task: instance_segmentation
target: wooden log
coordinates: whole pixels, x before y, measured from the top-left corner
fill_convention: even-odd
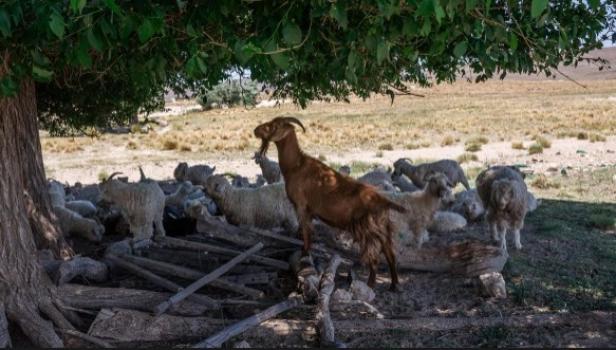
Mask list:
[[[447,247],[425,247],[421,249],[409,249],[400,254],[399,259],[399,269],[406,269],[431,272],[448,272],[469,277],[477,277],[483,274],[494,272],[501,272],[508,257],[507,253],[502,250],[498,247],[475,241],[464,241],[466,242],[456,243]]]
[[[181,266],[185,266],[202,271],[210,271],[221,265],[224,259],[204,251],[185,250],[181,250],[170,248],[151,247],[146,251],[144,252],[144,256],[154,260],[163,261]],[[269,269],[274,269],[273,267],[251,264],[250,265],[242,264],[235,267],[229,272],[235,274],[259,273]],[[229,255],[224,255],[225,259]]]
[[[8,348],[12,347],[12,345],[10,336],[8,328],[8,320],[7,320],[3,303],[0,303],[0,348]]]
[[[54,276],[55,281],[59,285],[67,283],[79,276],[93,282],[104,282],[108,276],[108,269],[105,263],[86,257],[76,256],[70,260],[61,262]]]
[[[184,288],[176,283],[161,277],[136,265],[114,255],[109,254],[105,257],[118,266],[140,277],[145,279],[158,286],[175,293],[181,292]],[[190,300],[195,302],[200,303],[213,309],[221,308],[218,302],[204,295],[192,295]]]
[[[301,297],[292,294],[287,300],[272,306],[265,310],[230,326],[200,342],[192,346],[195,348],[207,348],[220,347],[225,342],[231,338],[240,334],[251,328],[256,326],[269,319],[274,317],[283,312],[296,307],[302,303]]]
[[[115,308],[132,309],[147,312],[154,312],[155,306],[167,299],[172,294],[133,289],[100,287],[71,284],[67,284],[60,287],[58,295],[61,296],[62,302],[70,307],[84,309],[96,310],[106,308]],[[202,304],[194,302],[190,300],[186,300],[174,306],[169,312],[175,315],[186,316],[197,316],[202,314],[211,308]]]
[[[255,246],[240,254],[217,269],[209,273],[191,284],[184,289],[179,291],[173,296],[166,301],[160,304],[156,308],[156,314],[160,315],[170,308],[169,307],[178,302],[185,299],[207,284],[218,278],[230,270],[230,269],[258,251],[263,248],[263,244],[258,242]]]
[[[341,257],[338,255],[334,255],[330,261],[321,278],[316,318],[317,327],[319,331],[320,343],[322,347],[331,347],[336,345],[335,331],[331,317],[329,305],[331,296],[335,288],[335,278],[337,269],[342,261]]]
[[[66,329],[55,329],[58,331],[65,334],[84,340],[102,348],[115,348],[114,346],[107,342],[99,338],[88,335],[76,330]]]
[[[202,216],[197,220],[196,231],[203,235],[203,236],[215,238],[233,243],[241,247],[248,247],[252,246],[260,241],[256,236],[238,227],[216,219],[216,218],[209,216]]]
[[[254,285],[267,284],[274,280],[278,278],[277,272],[263,272],[261,273],[244,274],[238,275],[226,276],[222,277],[222,279],[230,282],[245,285]]]
[[[119,309],[103,309],[98,314],[89,329],[88,335],[114,342],[127,343],[137,343],[161,341],[167,342],[190,339],[197,339],[205,334],[211,334],[221,329],[228,320],[199,317],[182,317],[165,314],[158,316],[138,311]]]
[[[215,253],[233,256],[241,254],[242,252],[237,250],[220,247],[209,243],[193,242],[175,238],[167,237],[157,237],[156,240],[166,246],[183,249],[187,249],[201,251],[207,251]],[[252,255],[249,260],[261,264],[278,268],[284,270],[288,270],[290,265],[286,262],[257,255]]]
[[[194,281],[199,279],[205,276],[205,273],[188,268],[150,259],[128,255],[122,255],[121,257],[128,261],[157,273],[159,273],[170,276],[174,276]],[[211,286],[240,294],[246,295],[255,298],[261,298],[265,295],[262,291],[248,287],[219,278],[210,283]]]

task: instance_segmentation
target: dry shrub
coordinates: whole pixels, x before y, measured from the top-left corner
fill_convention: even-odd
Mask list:
[[[606,137],[603,136],[603,135],[595,133],[589,135],[589,139],[591,143],[598,142],[604,142],[606,141]]]
[[[532,186],[539,189],[548,189],[553,188],[557,189],[561,187],[561,185],[559,182],[550,180],[547,176],[543,174],[540,174],[535,177],[531,183],[531,187]]]
[[[394,149],[392,144],[387,143],[385,144],[383,144],[379,145],[378,149],[380,150],[384,150],[391,151]]]
[[[454,137],[450,135],[444,137],[442,141],[441,142],[441,146],[448,146],[452,145],[456,142]]]
[[[465,146],[465,151],[470,152],[476,152],[481,150],[481,146],[483,146],[479,143],[466,143]]]
[[[513,148],[511,149],[521,150],[525,149],[524,146],[523,142],[513,142],[511,146]]]
[[[464,153],[457,157],[457,159],[458,163],[462,164],[467,162],[474,161],[478,161],[478,158],[476,154],[470,153]]]
[[[582,140],[587,140],[588,138],[588,133],[583,131],[581,131],[577,133],[577,136],[576,134],[577,139]]]
[[[126,148],[130,150],[134,150],[138,149],[138,147],[137,143],[131,140],[132,141],[130,141],[126,144]]]
[[[544,148],[549,148],[551,147],[551,143],[548,139],[544,137],[539,135],[535,135],[533,138],[533,139],[536,143],[541,145]]]
[[[177,149],[179,145],[177,141],[175,140],[169,139],[165,139],[162,146],[164,150],[173,150]]]
[[[192,147],[190,145],[186,144],[182,144],[180,147],[180,151],[183,152],[190,152],[192,151]]]
[[[533,144],[529,146],[528,151],[529,155],[538,154],[543,153],[543,147],[541,144],[537,143],[533,143]]]

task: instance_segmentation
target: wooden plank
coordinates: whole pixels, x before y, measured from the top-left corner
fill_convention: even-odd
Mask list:
[[[253,327],[257,326],[263,322],[274,317],[283,312],[296,307],[302,303],[301,297],[296,295],[291,295],[287,300],[272,306],[265,310],[230,326],[202,341],[194,345],[193,348],[207,348],[220,347],[223,343],[231,338],[240,334]]]
[[[183,249],[188,249],[200,251],[209,251],[209,252],[233,256],[241,254],[242,252],[237,250],[221,247],[208,243],[188,241],[170,237],[158,237],[154,240],[164,245],[171,247]],[[284,270],[288,270],[290,265],[286,262],[257,255],[255,255],[250,257],[249,261],[257,262],[257,263],[278,268]]]
[[[217,269],[209,273],[177,293],[164,302],[160,304],[156,307],[156,314],[159,315],[163,314],[171,306],[185,299],[207,284],[218,278],[235,266],[243,261],[264,247],[262,243],[258,243],[251,248],[235,257]]]
[[[335,329],[331,318],[329,305],[331,296],[335,288],[335,278],[337,269],[342,261],[340,255],[334,255],[328,265],[321,278],[316,317],[318,330],[319,330],[320,343],[322,347],[331,347],[336,345],[335,333]]]
[[[122,258],[137,265],[153,271],[154,272],[177,277],[194,281],[204,277],[206,274],[200,271],[168,263],[146,258],[129,255],[121,255]],[[262,291],[219,278],[210,283],[211,286],[256,298],[261,298],[265,295]]]
[[[108,254],[105,258],[110,260],[115,264],[136,275],[147,280],[156,285],[175,293],[181,292],[185,289],[176,283],[161,277],[136,265],[116,256],[112,254]],[[200,303],[214,309],[221,308],[218,302],[204,295],[192,295],[190,300],[195,302]]]
[[[240,275],[226,276],[221,279],[235,283],[245,285],[252,285],[267,284],[274,280],[278,278],[278,272],[261,272],[263,273],[242,274]]]

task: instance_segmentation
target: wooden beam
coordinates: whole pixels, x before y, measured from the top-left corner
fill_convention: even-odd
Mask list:
[[[225,255],[234,256],[241,254],[243,252],[236,250],[217,246],[209,243],[195,242],[169,237],[158,237],[154,239],[160,243],[167,246],[177,248],[211,252]],[[255,255],[250,257],[249,261],[257,262],[257,263],[278,268],[284,270],[288,270],[290,265],[286,262],[257,255]]]
[[[335,332],[334,326],[331,318],[329,305],[331,296],[335,288],[335,279],[337,268],[341,264],[342,260],[339,255],[334,255],[330,261],[321,278],[316,317],[318,330],[319,330],[320,343],[322,347],[331,347],[336,345]]]
[[[235,266],[243,261],[264,247],[262,243],[258,243],[251,248],[235,257],[217,269],[209,273],[188,286],[184,289],[179,291],[167,300],[156,307],[156,314],[159,315],[163,314],[171,306],[185,299],[207,284],[218,278]]]
[[[146,258],[129,255],[121,255],[122,258],[137,265],[153,271],[154,272],[170,276],[174,276],[194,281],[203,278],[206,274],[200,271],[159,261]],[[255,298],[261,298],[265,295],[262,291],[255,289],[220,278],[210,282],[210,286],[245,295]]]
[[[136,275],[147,280],[156,285],[175,293],[181,292],[185,289],[176,283],[161,277],[136,265],[114,255],[109,254],[105,257],[115,264]],[[213,309],[221,308],[218,302],[204,295],[192,295],[190,300],[195,302],[200,303]]]
[[[202,341],[194,345],[193,348],[208,348],[219,347],[226,341],[233,337],[238,335],[251,328],[256,326],[269,319],[274,317],[283,312],[296,307],[302,303],[300,296],[292,295],[287,300],[272,306],[265,310],[230,326]]]

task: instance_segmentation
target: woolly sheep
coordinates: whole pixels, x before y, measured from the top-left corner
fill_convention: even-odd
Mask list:
[[[118,173],[114,173],[105,181],[99,184],[102,199],[111,202],[119,207],[123,216],[129,224],[134,241],[148,240],[152,238],[154,226],[156,236],[164,236],[163,218],[165,203],[165,196],[159,185],[153,181],[148,181],[136,183],[126,183],[112,178]]]
[[[464,228],[467,224],[467,220],[462,216],[454,212],[448,211],[442,211],[438,210],[434,215],[434,217],[431,223],[428,227],[428,231],[433,232],[442,233],[446,233],[455,231]]]
[[[440,173],[436,173],[428,177],[428,182],[422,191],[401,193],[383,192],[389,199],[401,205],[406,209],[406,213],[401,213],[391,210],[390,217],[394,223],[400,238],[405,238],[408,232],[414,240],[417,247],[421,248],[422,244],[429,239],[427,230],[442,202],[448,202],[453,200],[452,184],[444,174]]]
[[[96,206],[92,202],[85,200],[74,200],[66,202],[65,207],[70,210],[74,211],[84,217],[92,217],[96,214],[97,210]]]
[[[470,189],[472,190],[463,191],[456,194],[456,198],[450,209],[450,210],[463,216],[468,220],[473,221],[479,220],[483,216],[485,212],[485,208],[481,199],[478,194],[476,189]]]
[[[76,235],[91,241],[101,241],[104,231],[104,227],[94,220],[86,218],[75,212],[62,206],[54,206],[53,209],[54,213],[57,217],[60,228],[65,235]]]
[[[412,165],[407,159],[401,158],[394,163],[394,174],[397,175],[404,174],[417,186],[422,189],[425,185],[425,180],[431,173],[438,172],[445,174],[449,180],[455,187],[458,183],[462,183],[467,190],[470,189],[467,179],[460,165],[455,160],[445,159],[431,163],[427,163],[416,165]]]
[[[506,234],[507,230],[513,231],[515,246],[518,250],[522,248],[520,240],[520,230],[523,228],[525,216],[528,209],[528,194],[526,185],[520,172],[512,167],[502,166],[494,166],[485,170],[479,174],[476,180],[476,185],[478,193],[486,209],[486,218],[492,233],[492,237],[495,241],[500,242],[501,248],[506,251],[507,250],[506,239]]]
[[[414,185],[412,182],[406,175],[402,174],[392,174],[391,178],[392,180],[393,185],[398,188],[401,192],[412,192],[420,190],[420,188]]]
[[[202,189],[202,186],[194,186],[190,181],[184,181],[179,185],[174,193],[170,194],[165,197],[165,206],[172,206],[183,207],[189,196],[193,193]]]
[[[51,202],[52,207],[57,206],[64,207],[66,202],[66,198],[64,186],[63,184],[59,182],[51,179],[48,183],[48,192],[50,196]]]
[[[213,175],[206,180],[206,191],[216,203],[226,218],[228,222],[234,225],[249,225],[265,229],[269,229],[277,227],[282,227],[292,232],[296,231],[298,227],[297,217],[294,209],[286,194],[284,183],[279,183],[265,186],[258,188],[238,188],[232,187],[225,177],[218,175]]]
[[[382,191],[396,191],[396,189],[393,185],[390,172],[382,168],[378,167],[356,179],[360,182],[374,186],[378,189]]]
[[[263,176],[268,184],[276,183],[281,181],[281,172],[280,167],[278,163],[269,159],[266,155],[262,155],[258,152],[255,152],[253,158],[256,164],[260,166]]]
[[[204,186],[206,179],[214,173],[217,167],[210,167],[206,165],[200,165],[190,166],[190,168],[186,162],[180,162],[174,171],[174,178],[178,181],[189,181],[195,185],[200,185]]]

